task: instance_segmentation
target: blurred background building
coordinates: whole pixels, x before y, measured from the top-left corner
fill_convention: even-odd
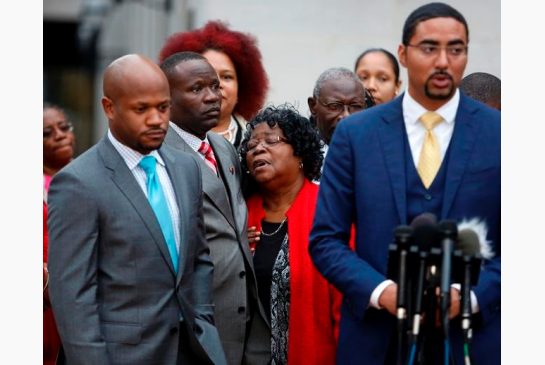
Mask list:
[[[356,57],[365,49],[371,47],[383,47],[396,54],[401,38],[403,23],[410,12],[428,0],[384,0],[380,1],[362,0],[274,0],[76,0],[43,0],[44,100],[63,105],[74,121],[78,144],[77,151],[81,153],[102,137],[107,129],[107,122],[102,112],[100,101],[102,94],[101,76],[104,69],[112,60],[127,53],[141,53],[157,61],[159,51],[166,38],[172,33],[200,27],[209,20],[219,19],[227,22],[233,30],[251,33],[257,38],[270,83],[268,102],[276,104],[286,102],[294,104],[303,114],[308,116],[307,97],[311,95],[314,83],[321,72],[329,67],[342,66],[353,69]],[[470,33],[469,61],[466,74],[479,71],[491,73],[501,79],[501,55],[500,0],[452,0],[446,2],[460,10],[468,22]],[[406,86],[406,72],[402,69],[403,90]]]

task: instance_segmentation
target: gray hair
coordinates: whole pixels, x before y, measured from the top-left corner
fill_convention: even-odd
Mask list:
[[[345,79],[352,80],[361,86],[361,82],[355,73],[348,69],[343,67],[333,67],[335,68],[330,68],[321,73],[316,82],[315,86],[313,90],[313,96],[317,99],[320,95],[320,91],[324,83],[330,80],[339,79]],[[363,95],[365,95],[365,90],[362,84]]]

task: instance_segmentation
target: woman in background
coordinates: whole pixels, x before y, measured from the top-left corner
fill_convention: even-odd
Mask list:
[[[160,62],[174,53],[185,51],[190,51],[202,54],[206,58],[216,71],[219,77],[222,99],[219,122],[211,131],[222,135],[237,148],[240,144],[247,120],[251,119],[263,107],[268,89],[268,79],[261,60],[261,54],[257,46],[257,41],[252,35],[230,30],[227,25],[219,21],[210,21],[202,28],[185,32],[175,33],[168,38],[160,52],[159,58]]]
[[[283,105],[278,107],[271,106],[264,109],[250,122],[241,145],[242,168],[248,172],[249,182],[244,192],[247,197],[249,234],[254,256],[254,265],[258,282],[259,297],[269,317],[271,328],[271,342],[272,364],[334,364],[337,339],[341,294],[323,278],[313,266],[308,252],[309,236],[315,212],[318,187],[313,181],[319,178],[323,157],[321,151],[321,141],[317,131],[306,118],[300,115],[292,106]]]
[[[48,103],[44,103],[43,110],[43,283],[43,353],[44,365],[55,365],[61,347],[61,343],[57,330],[52,310],[49,302],[48,289],[47,254],[48,250],[47,217],[47,194],[52,177],[72,160],[74,156],[75,146],[75,137],[73,133],[73,127],[68,119],[66,114],[60,107]]]
[[[393,54],[386,50],[381,48],[372,48],[366,50],[357,58],[354,71],[362,82],[364,86],[371,94],[376,105],[390,101],[398,95],[401,85],[399,63]]]

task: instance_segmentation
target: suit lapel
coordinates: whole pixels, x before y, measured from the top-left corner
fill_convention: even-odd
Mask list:
[[[441,217],[446,218],[449,216],[450,210],[468,163],[472,150],[477,139],[477,124],[474,119],[474,114],[476,110],[468,106],[466,102],[466,97],[460,93],[460,101],[456,116],[454,129],[449,148],[449,158],[447,167],[445,187]]]
[[[201,171],[202,179],[203,191],[210,201],[222,214],[233,227],[236,228],[230,206],[227,194],[223,185],[223,181],[217,176],[213,172],[203,159],[200,154],[195,151],[170,127],[165,140],[169,145],[188,153],[193,154],[197,159]],[[218,163],[218,168],[222,170],[226,177],[225,169],[229,170],[228,163],[225,163],[225,152],[221,149],[217,151],[213,148],[218,146],[218,143],[214,143],[212,147],[214,151],[216,159]]]
[[[208,137],[211,145],[215,152],[219,167],[223,177],[225,188],[231,202],[228,206],[229,210],[232,214],[233,222],[227,217],[234,229],[239,243],[249,265],[253,268],[253,259],[247,241],[247,233],[246,229],[247,221],[247,211],[246,206],[238,207],[238,196],[240,189],[240,182],[238,177],[240,174],[240,166],[235,164],[238,161],[234,161],[229,157],[232,156],[232,151],[228,149],[229,145],[223,142],[226,138],[209,132]]]
[[[402,96],[395,99],[392,103],[389,109],[385,110],[383,117],[383,122],[379,126],[379,135],[388,172],[390,176],[391,185],[398,214],[401,224],[406,224],[407,209],[406,204],[406,180],[404,150],[404,145],[405,135],[401,102],[403,98]]]
[[[122,158],[113,146],[109,140],[105,137],[100,149],[105,166],[112,172],[111,177],[114,183],[134,207],[149,232],[162,255],[164,260],[174,275],[174,269],[160,226],[152,209],[144,193],[133,175]]]
[[[229,157],[231,153],[216,139],[219,138],[225,138],[221,136],[216,136],[209,132],[208,138],[214,152],[216,160],[218,164],[219,172],[223,179],[218,179],[224,189],[213,189],[216,192],[225,190],[225,194],[221,194],[221,197],[218,196],[219,200],[212,200],[234,229],[239,232],[236,223],[235,213],[231,207],[231,202],[236,202],[236,198],[235,194],[237,181],[235,177],[235,166]]]

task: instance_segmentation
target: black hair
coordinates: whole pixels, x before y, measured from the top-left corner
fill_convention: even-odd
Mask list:
[[[208,62],[206,58],[200,54],[195,52],[186,51],[182,52],[175,53],[166,58],[160,65],[161,70],[164,72],[167,77],[170,77],[174,71],[175,67],[180,63],[189,61],[194,60],[203,60]]]
[[[247,124],[245,134],[240,146],[241,165],[242,171],[249,171],[246,160],[247,152],[248,154],[247,145],[253,129],[258,125],[262,123],[266,123],[271,127],[278,126],[283,132],[287,141],[292,147],[294,151],[294,155],[302,158],[303,168],[303,173],[308,180],[318,180],[321,175],[321,168],[324,157],[322,151],[323,143],[316,128],[289,103],[286,103],[278,106],[269,106],[263,109]],[[245,175],[248,179],[243,184],[244,188],[243,190],[246,197],[250,196],[255,191],[257,187],[255,182],[247,172]]]
[[[501,80],[495,76],[484,72],[475,72],[463,78],[460,85],[460,90],[470,97],[484,103],[491,102],[501,103]]]
[[[398,62],[395,56],[390,52],[385,49],[381,48],[369,48],[359,55],[355,63],[354,70],[355,73],[357,69],[357,67],[362,58],[368,54],[373,53],[383,53],[388,59],[391,64],[394,71],[395,79],[395,81],[396,85],[399,81],[400,73],[400,67]]]
[[[50,102],[44,101],[43,104],[43,111],[45,111],[47,109],[54,109],[66,115],[66,113],[64,109],[58,105]]]
[[[416,28],[419,23],[430,19],[442,17],[453,18],[464,25],[466,32],[466,37],[469,43],[469,32],[467,22],[462,14],[451,6],[444,3],[436,2],[432,2],[424,5],[418,8],[411,13],[406,20],[403,28],[402,41],[403,45],[407,46],[415,32]]]

